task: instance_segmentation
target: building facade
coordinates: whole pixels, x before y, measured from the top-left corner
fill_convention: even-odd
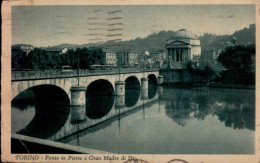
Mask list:
[[[60,55],[65,53],[69,50],[66,48],[45,48],[45,50],[51,54],[56,55]]]
[[[158,51],[151,51],[149,52],[149,56],[153,59],[153,63],[155,63],[157,67],[157,63],[160,69],[164,61],[166,61],[167,57],[165,52],[160,50]]]
[[[199,58],[201,54],[201,49],[200,42],[199,38],[191,33],[185,29],[180,29],[182,30],[177,31],[172,37],[168,39],[166,44],[165,46],[167,50],[167,55],[169,60],[169,64],[170,68],[175,69],[183,69],[183,63],[188,61],[191,60],[195,60]]]
[[[116,53],[115,53],[111,51],[103,51],[101,58],[102,57],[101,59],[103,64],[104,63],[106,65],[116,65],[117,63],[117,57]]]
[[[117,55],[117,65],[127,65],[134,66],[137,62],[138,64],[138,54],[127,52],[129,51],[125,51],[123,52],[118,52]]]

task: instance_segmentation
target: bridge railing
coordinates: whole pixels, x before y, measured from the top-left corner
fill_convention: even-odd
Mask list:
[[[76,77],[78,76],[78,75],[82,77],[83,76],[105,75],[127,73],[138,73],[155,71],[159,71],[159,69],[157,68],[147,68],[143,69],[137,68],[123,68],[119,69],[115,69],[99,70],[91,70],[85,69],[79,70],[79,74],[77,70],[73,70],[66,72],[58,71],[54,70],[36,71],[12,71],[12,77],[11,77],[13,81],[18,80],[30,80],[37,79],[56,78]]]

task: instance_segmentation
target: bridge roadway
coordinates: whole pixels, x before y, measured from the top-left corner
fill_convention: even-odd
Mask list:
[[[87,89],[90,84],[96,81],[101,80],[110,83],[113,88],[115,95],[125,95],[125,81],[130,77],[137,79],[139,83],[141,89],[148,89],[148,81],[152,76],[156,79],[158,84],[162,84],[162,76],[159,76],[159,69],[155,68],[145,69],[130,68],[126,69],[122,69],[102,70],[80,70],[79,73],[75,70],[70,72],[50,71],[34,71],[20,72],[12,71],[12,83],[11,81],[12,88],[12,99],[13,99],[22,92],[28,89],[43,86],[53,86],[48,90],[50,95],[55,88],[62,92],[65,93],[69,100],[71,105],[85,105],[85,95]]]

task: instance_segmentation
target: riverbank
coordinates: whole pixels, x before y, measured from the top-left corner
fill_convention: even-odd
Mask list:
[[[246,84],[248,85],[242,84],[235,84],[219,83],[210,83],[206,86],[208,87],[221,88],[239,89],[255,89],[255,85],[250,85]]]
[[[173,83],[167,82],[169,83],[163,83],[162,86],[167,87],[182,88],[186,88],[203,87],[207,87],[218,88],[222,88],[239,89],[255,89],[255,85],[236,84],[220,83],[199,83],[183,82]]]

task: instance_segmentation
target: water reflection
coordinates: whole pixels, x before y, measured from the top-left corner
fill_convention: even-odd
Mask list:
[[[124,97],[126,96],[115,96],[115,109],[119,110],[124,108],[126,104],[124,103],[126,103],[125,100],[128,100]]]
[[[98,119],[103,117],[108,114],[110,110],[111,110],[114,103],[114,96],[87,96],[86,103],[86,114],[88,118],[93,119]]]
[[[126,84],[125,85],[125,105],[126,107],[130,107],[134,106],[137,102],[139,98],[140,94],[140,83],[138,79],[139,78],[137,78],[133,76],[130,77],[125,80]]]
[[[23,135],[26,135],[41,138],[47,138],[53,135],[60,130],[63,125],[64,125],[68,118],[70,111],[68,106],[60,105],[53,105],[41,103],[42,104],[31,104],[35,109],[35,114],[33,118],[29,124],[25,126],[20,131],[16,132]]]
[[[157,91],[157,87],[155,83],[149,82],[148,83],[148,98],[151,99],[155,97]]]
[[[78,123],[79,123],[86,120],[86,106],[84,105],[80,106],[70,106],[71,114],[71,123],[75,124]]]
[[[129,88],[127,89],[126,87],[125,94],[125,103],[126,107],[131,107],[135,105],[139,99],[140,95],[140,89],[133,89]]]
[[[195,118],[199,120],[204,120],[207,115],[217,116],[220,121],[224,122],[226,127],[231,127],[234,129],[242,129],[246,128],[251,130],[255,130],[255,114],[253,97],[244,92],[244,95],[236,95],[240,92],[234,91],[226,92],[225,94],[218,92],[213,92],[209,90],[192,90],[194,91],[187,90],[183,90],[173,89],[175,90],[169,93],[172,95],[167,98],[165,108],[166,115],[172,119],[173,121],[182,126],[185,126],[187,120],[191,118]],[[164,94],[164,101],[167,95]],[[246,97],[249,100],[245,100]]]
[[[32,120],[35,116],[36,112],[35,105],[30,103],[25,103],[26,102],[22,103],[12,103],[11,116],[12,114],[11,123],[11,127],[13,132],[17,132],[21,130],[27,126]]]
[[[18,133],[51,140],[59,141],[84,147],[98,149],[111,152],[120,153],[161,153],[165,154],[170,153],[187,153],[191,154],[198,153],[205,154],[226,153],[254,153],[255,107],[254,94],[252,90],[209,89],[208,88],[180,89],[157,87],[157,92],[154,99],[149,99],[149,90],[139,90],[133,89],[133,94],[140,94],[139,98],[132,107],[126,107],[126,103],[134,103],[129,99],[123,96],[110,96],[106,95],[92,96],[87,96],[87,103],[86,107],[68,108],[64,106],[46,105],[23,105],[19,106],[12,105],[12,128],[16,128]],[[20,122],[25,126],[14,126],[13,123],[16,119]],[[22,121],[21,117],[25,117],[26,121]]]
[[[141,91],[141,95],[140,99],[143,100],[149,99],[148,98],[148,89],[142,89]]]

